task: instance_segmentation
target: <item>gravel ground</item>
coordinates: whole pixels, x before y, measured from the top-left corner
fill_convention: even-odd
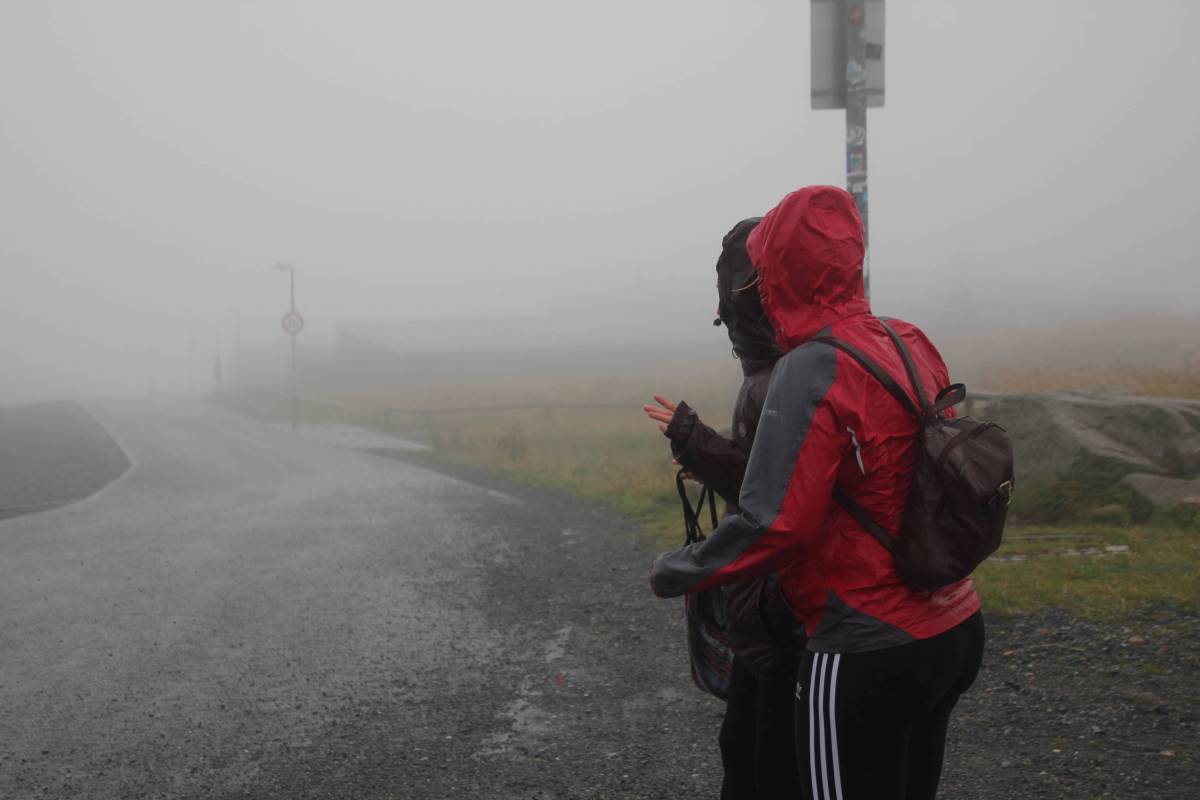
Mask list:
[[[110,406],[101,414],[136,451],[131,475],[84,504],[0,523],[0,653],[0,798],[279,798],[523,800],[716,797],[721,773],[716,741],[722,706],[690,686],[679,603],[652,598],[645,577],[656,550],[635,526],[599,506],[557,493],[503,484],[472,470],[443,470],[475,487],[394,462],[425,458],[405,451],[337,448],[200,408]],[[1161,608],[1118,625],[1081,623],[1059,614],[989,621],[990,639],[982,675],[953,720],[943,798],[1194,798],[1200,781],[1196,752],[1200,643],[1197,613]]]
[[[490,615],[498,629],[510,632],[512,657],[524,652],[508,675],[518,695],[500,714],[512,727],[482,748],[470,745],[472,727],[459,724],[458,736],[434,747],[405,797],[617,798],[717,797],[721,767],[715,742],[722,706],[693,688],[687,672],[680,604],[652,598],[644,580],[655,551],[635,530],[596,506],[546,492],[497,483],[474,471],[451,470],[457,474],[528,499],[509,551],[490,573]],[[1200,614],[1162,607],[1115,625],[1081,621],[1059,612],[988,621],[989,640],[983,669],[975,687],[963,698],[952,722],[942,798],[1147,798],[1193,800],[1199,785]]]
[[[262,768],[263,781],[250,792],[253,796],[323,798],[475,798],[548,800],[552,798],[654,798],[710,796],[720,771],[714,736],[721,717],[721,705],[692,688],[684,655],[678,607],[652,598],[644,580],[652,553],[635,527],[596,505],[557,494],[503,484],[473,471],[449,470],[459,477],[519,499],[479,508],[471,525],[480,531],[480,550],[471,566],[481,576],[482,593],[475,599],[495,637],[485,675],[463,676],[459,686],[420,710],[420,729],[397,731],[388,712],[329,731],[321,752],[301,763],[286,757]],[[430,674],[409,680],[445,683],[445,674]],[[407,461],[409,454],[377,451]]]
[[[1001,798],[1195,798],[1200,795],[1200,634],[1200,617],[1194,612],[1160,607],[1115,624],[1080,622],[1061,612],[990,621],[987,655],[978,684],[961,702],[952,728],[950,760],[943,783],[943,796]]]

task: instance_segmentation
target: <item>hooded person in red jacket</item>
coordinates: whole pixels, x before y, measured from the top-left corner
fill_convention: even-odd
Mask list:
[[[794,191],[764,218],[748,239],[747,250],[759,276],[760,298],[784,355],[774,368],[735,514],[727,517],[707,540],[659,557],[650,575],[653,591],[664,598],[778,572],[787,601],[806,627],[808,639],[796,693],[796,741],[807,796],[824,800],[914,800],[936,796],[950,711],[973,681],[982,659],[984,633],[978,598],[969,578],[932,592],[914,591],[899,578],[891,554],[832,499],[837,485],[888,531],[898,530],[911,480],[918,430],[914,418],[853,359],[815,336],[833,336],[849,342],[894,375],[905,375],[901,358],[865,297],[862,270],[864,246],[861,220],[849,194],[838,188],[817,186]],[[916,326],[896,320],[890,323],[909,348],[924,386],[940,389],[949,383],[948,371],[935,347]]]

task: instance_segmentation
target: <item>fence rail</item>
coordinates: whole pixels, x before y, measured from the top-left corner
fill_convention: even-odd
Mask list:
[[[383,410],[386,425],[393,426],[395,416],[404,415],[422,419],[426,428],[431,427],[433,415],[445,415],[518,411],[544,411],[548,413],[554,410],[611,409],[638,410],[636,404],[625,403],[575,402],[544,402],[534,403],[494,404],[489,405],[417,408],[391,408]]]
[[[446,415],[519,411],[533,411],[542,410],[548,413],[554,410],[615,409],[638,410],[637,403],[593,402],[552,402],[532,403],[521,403],[479,405],[475,406],[391,408],[383,410],[385,424],[392,426],[396,416],[406,415],[412,418],[421,418],[426,428],[431,427],[433,415]],[[969,414],[974,413],[978,408],[1004,394],[1000,392],[984,391],[970,391],[964,405],[964,411]]]
[[[431,429],[433,416],[520,411],[542,411],[549,413],[555,410],[623,410],[638,411],[638,402],[524,402],[519,403],[478,405],[472,406],[384,408],[382,412],[384,426],[397,427],[397,416],[421,420],[421,428]],[[961,412],[970,415],[984,410],[989,402],[1003,396],[1004,392],[988,391],[969,391]],[[361,413],[341,403],[316,397],[301,395],[300,402],[304,406],[325,408],[347,416],[361,416]],[[282,402],[286,400],[285,396],[259,390],[240,393],[244,396]]]

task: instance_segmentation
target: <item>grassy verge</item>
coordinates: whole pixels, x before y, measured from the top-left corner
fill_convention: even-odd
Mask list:
[[[438,458],[454,463],[481,466],[515,481],[557,489],[609,504],[616,510],[636,519],[666,547],[682,529],[680,506],[673,481],[677,467],[671,463],[668,443],[634,408],[630,410],[563,411],[506,413],[503,419],[490,420],[476,416],[439,421],[428,436]]]
[[[1142,607],[1171,604],[1193,608],[1200,607],[1200,532],[1166,526],[1138,526],[1126,528],[1098,526],[1051,527],[1025,526],[1010,528],[998,553],[978,568],[975,577],[976,587],[990,612],[1017,614],[1052,607],[1062,607],[1085,618],[1116,620]]]
[[[528,395],[540,402],[572,402],[583,397],[617,403],[622,407],[584,409],[547,406],[517,410],[445,413],[487,397],[496,403],[485,387],[450,388],[416,398],[389,392],[332,395],[329,403],[313,404],[304,418],[391,427],[394,432],[431,443],[437,460],[483,468],[517,482],[558,489],[603,502],[639,521],[663,549],[678,546],[682,538],[682,522],[667,442],[642,415],[639,407],[649,392],[625,389],[635,382],[626,375],[548,392],[542,387]],[[976,583],[986,608],[993,613],[1019,614],[1057,606],[1082,617],[1114,620],[1144,607],[1165,604],[1200,607],[1200,533],[1194,521],[1114,513],[1110,518],[1079,520],[1061,514],[1052,525],[1011,525],[1001,550],[976,572]],[[729,387],[707,375],[695,375],[693,385],[675,376],[677,391],[700,409],[703,418],[719,425],[729,419]],[[443,410],[421,415],[387,415],[385,409],[417,406]],[[1041,498],[1049,508],[1079,505],[1068,498]],[[511,402],[521,394],[516,387],[502,395],[501,402]],[[1029,522],[1032,507],[1023,510],[1022,521]],[[650,383],[638,377],[639,388]]]
[[[1019,614],[1057,606],[1085,618],[1116,620],[1143,607],[1168,603],[1200,608],[1200,531],[1162,523],[1129,526],[1096,524],[1011,526],[1001,550],[976,572],[976,584],[987,609],[993,613]],[[681,538],[681,519],[666,442],[634,412],[591,413],[583,421],[576,412],[509,414],[503,419],[448,419],[435,423],[432,436],[439,457],[451,462],[483,466],[516,481],[557,488],[605,502],[638,520],[663,548],[678,546]]]

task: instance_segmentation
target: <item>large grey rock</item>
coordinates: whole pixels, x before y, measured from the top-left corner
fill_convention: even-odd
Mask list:
[[[979,398],[974,410],[979,416],[1004,426],[1013,438],[1018,483],[1072,479],[1102,479],[1115,481],[1134,473],[1171,478],[1194,478],[1200,475],[1200,401],[1064,392],[1044,395],[998,395]]]
[[[1180,505],[1200,506],[1200,479],[1187,480],[1140,473],[1134,473],[1124,477],[1120,483],[1129,486],[1156,506],[1169,508]]]

